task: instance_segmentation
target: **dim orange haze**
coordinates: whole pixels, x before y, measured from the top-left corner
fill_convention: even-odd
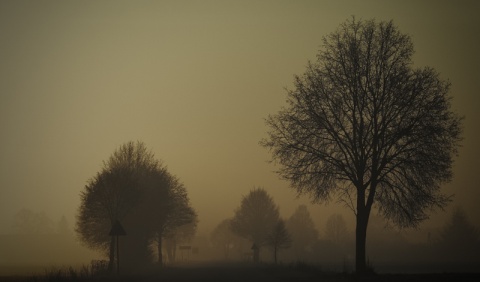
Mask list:
[[[480,228],[480,170],[480,133],[478,124],[480,104],[480,2],[476,1],[10,1],[0,1],[0,234],[11,234],[13,217],[23,208],[43,213],[56,222],[64,215],[72,231],[80,201],[80,193],[114,150],[127,141],[142,141],[186,186],[192,205],[198,213],[198,235],[207,237],[222,220],[232,217],[242,198],[254,187],[263,187],[279,206],[281,218],[289,218],[300,204],[307,205],[320,235],[324,237],[326,220],[333,213],[343,213],[351,231],[354,227],[354,214],[333,199],[326,205],[312,204],[307,196],[298,196],[274,171],[279,168],[270,162],[270,153],[258,144],[268,131],[263,119],[285,107],[286,89],[293,89],[293,76],[303,74],[309,60],[314,61],[323,37],[353,15],[360,19],[393,20],[401,32],[411,35],[415,50],[414,63],[417,67],[430,66],[440,73],[440,78],[450,80],[453,110],[465,117],[462,146],[455,161],[453,181],[443,188],[444,193],[456,195],[444,212],[439,210],[419,227],[424,230],[441,228],[455,207],[462,206],[472,224]],[[412,240],[426,240],[422,233],[411,231]],[[0,252],[0,263],[9,260]]]

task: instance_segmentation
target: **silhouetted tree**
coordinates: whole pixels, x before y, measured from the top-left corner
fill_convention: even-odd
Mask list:
[[[291,216],[286,223],[287,228],[291,235],[292,241],[292,246],[291,248],[295,255],[297,260],[304,259],[306,253],[312,247],[314,243],[318,238],[318,232],[316,229],[310,214],[306,205],[300,205]]]
[[[337,244],[339,244],[343,242],[347,239],[348,233],[347,227],[344,219],[342,215],[340,214],[333,214],[327,219],[325,233],[326,237],[333,242]]]
[[[460,208],[454,209],[454,211],[450,219],[446,224],[440,234],[440,249],[443,253],[442,255],[451,260],[458,262],[464,262],[475,258],[480,258],[479,250],[479,234],[475,226],[470,223],[465,212]]]
[[[463,209],[457,208],[453,213],[451,218],[444,228],[441,233],[441,240],[455,244],[455,245],[464,243],[471,244],[478,241],[479,237],[478,231],[476,229],[468,220],[467,216]]]
[[[112,270],[115,257],[115,242],[113,236],[109,236],[109,231],[117,219],[125,225],[125,220],[128,214],[131,213],[140,200],[144,186],[142,182],[145,176],[153,172],[158,168],[159,164],[151,152],[149,152],[144,144],[140,142],[129,142],[120,146],[110,157],[104,164],[102,171],[89,181],[81,195],[81,204],[77,218],[77,225],[76,230],[82,240],[88,247],[109,252],[109,269]],[[132,230],[126,231],[130,233]]]
[[[178,201],[175,209],[174,209],[169,217],[167,228],[164,234],[166,241],[165,243],[167,251],[167,255],[170,262],[174,262],[176,257],[176,250],[178,245],[188,242],[193,238],[196,232],[198,221],[197,215],[194,209],[189,204],[188,198],[186,198],[186,201],[182,200],[179,203]]]
[[[149,199],[145,205],[148,207],[147,214],[154,214],[154,219],[151,223],[151,230],[153,233],[153,240],[157,247],[158,261],[159,265],[163,265],[163,253],[162,248],[164,244],[164,240],[167,236],[171,237],[175,233],[177,229],[189,224],[193,224],[195,230],[197,222],[197,215],[195,211],[191,206],[185,186],[176,177],[167,173],[160,177],[164,180],[162,182],[166,185],[166,189],[153,189],[152,193],[148,193]]]
[[[178,179],[170,174],[155,158],[142,142],[128,142],[117,149],[104,165],[102,171],[89,181],[81,195],[81,204],[77,218],[76,230],[82,241],[90,248],[108,252],[110,260],[109,266],[112,270],[115,257],[115,246],[113,236],[108,235],[111,228],[116,220],[120,221],[128,233],[122,240],[123,264],[133,270],[138,267],[143,267],[152,260],[153,256],[150,243],[163,233],[166,226],[176,226],[183,221],[174,218],[184,217],[183,204],[180,197],[188,202],[185,188],[179,183]]]
[[[273,200],[263,188],[254,188],[248,195],[243,197],[240,207],[236,211],[231,223],[232,231],[239,236],[248,240],[254,244],[260,249],[266,242],[267,237],[279,219],[279,213],[277,205],[275,204]]]
[[[230,251],[233,248],[239,243],[239,237],[235,234],[233,232],[231,228],[231,219],[225,219],[219,223],[211,233],[211,240],[214,246],[218,247],[221,249],[225,259],[229,259]]]
[[[277,263],[277,253],[282,249],[286,249],[291,247],[292,241],[291,237],[286,227],[283,219],[279,219],[271,231],[266,238],[266,245],[271,247],[273,251],[274,257],[274,262]]]
[[[399,32],[392,22],[358,21],[353,18],[345,22],[334,32],[323,38],[322,47],[317,56],[317,62],[309,64],[304,75],[295,77],[295,89],[288,92],[288,107],[267,119],[269,139],[261,141],[262,145],[270,149],[274,160],[282,165],[278,173],[289,181],[299,194],[309,193],[315,202],[323,202],[335,195],[356,213],[356,270],[359,274],[366,270],[365,250],[366,234],[369,216],[375,201],[380,214],[401,227],[414,226],[427,217],[427,209],[434,207],[443,207],[449,199],[440,193],[441,184],[452,179],[452,161],[461,138],[461,119],[450,110],[449,83],[440,79],[438,74],[432,68],[414,69],[412,63],[413,46],[410,37]]]

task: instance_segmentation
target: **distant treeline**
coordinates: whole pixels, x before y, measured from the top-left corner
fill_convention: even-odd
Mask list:
[[[477,229],[469,222],[467,216],[461,209],[456,209],[442,229],[425,233],[426,238],[420,242],[413,242],[406,237],[404,232],[394,229],[386,228],[381,218],[372,217],[367,242],[367,255],[369,267],[378,272],[476,272],[480,267],[480,242]],[[319,232],[313,224],[305,206],[300,206],[290,218],[286,220],[286,227],[292,238],[292,246],[279,254],[278,260],[283,263],[304,263],[318,266],[325,270],[350,272],[354,270],[355,258],[355,241],[353,231],[348,230],[341,215],[335,214],[330,216],[325,227]],[[212,248],[212,259],[220,259],[232,261],[240,260],[247,260],[251,254],[251,242],[239,236],[225,228],[225,223],[221,222],[211,234]],[[262,262],[273,262],[273,254],[271,248],[265,248],[262,252]]]
[[[10,234],[6,235],[0,235],[0,269],[4,271],[11,272],[10,268],[17,268],[21,266],[25,268],[37,266],[40,269],[53,266],[70,265],[89,264],[91,260],[97,258],[98,254],[83,247],[79,243],[72,234]]]

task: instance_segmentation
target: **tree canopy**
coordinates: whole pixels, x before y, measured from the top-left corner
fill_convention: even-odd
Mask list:
[[[282,249],[286,249],[291,247],[292,242],[292,238],[285,225],[285,221],[283,219],[279,219],[270,232],[266,238],[266,245],[270,247],[273,251],[274,257],[274,262],[277,263],[278,252]]]
[[[43,212],[35,212],[29,209],[24,208],[17,212],[14,217],[12,226],[16,234],[36,234],[34,235],[43,234],[50,234],[54,233],[54,225],[52,220]]]
[[[343,242],[347,239],[348,233],[348,231],[345,220],[341,214],[332,214],[327,220],[325,227],[325,232],[326,238],[327,238],[331,241],[337,244],[339,244]]]
[[[282,165],[278,172],[300,194],[309,194],[315,202],[325,202],[335,196],[353,210],[357,217],[356,237],[357,241],[357,272],[365,272],[365,239],[369,216],[374,202],[379,213],[401,227],[414,226],[428,217],[428,210],[433,207],[443,207],[448,201],[448,197],[440,192],[441,185],[452,178],[452,163],[461,139],[461,118],[451,110],[450,83],[442,79],[432,67],[414,68],[412,62],[413,44],[409,36],[401,33],[392,22],[361,21],[353,18],[341,24],[337,30],[324,37],[315,62],[310,62],[304,75],[295,77],[294,89],[288,91],[288,106],[266,120],[269,130],[268,137],[260,143],[270,150],[274,161]]]
[[[464,210],[457,208],[452,213],[451,217],[440,232],[440,240],[438,241],[437,250],[441,251],[441,255],[451,261],[462,262],[475,261],[479,261],[480,257],[480,241],[479,233],[475,226],[470,222]]]
[[[214,246],[221,250],[224,257],[224,259],[229,259],[231,250],[235,248],[238,249],[240,244],[240,237],[233,232],[231,226],[232,219],[224,219],[215,227],[211,233],[211,241]]]
[[[167,171],[142,142],[129,142],[119,146],[104,164],[102,170],[89,180],[81,194],[81,203],[77,217],[76,230],[82,242],[91,248],[105,252],[109,254],[110,261],[109,268],[113,268],[114,255],[115,251],[114,237],[109,235],[110,230],[116,221],[120,221],[127,233],[122,245],[123,263],[132,269],[143,266],[153,261],[153,253],[151,249],[151,241],[156,240],[161,245],[161,240],[157,239],[165,235],[166,231],[173,232],[174,229],[186,224],[196,221],[196,213],[190,205],[186,190],[179,180]]]
[[[236,211],[231,223],[231,226],[234,233],[250,241],[260,247],[266,243],[267,237],[273,229],[279,218],[279,213],[277,205],[274,202],[271,196],[262,188],[255,188],[250,191],[248,195],[243,197],[240,207]]]
[[[300,260],[304,259],[306,254],[311,247],[318,238],[318,232],[316,228],[309,212],[306,205],[299,205],[295,211],[287,221],[286,226],[291,235],[292,241],[292,245],[291,249],[297,259]]]

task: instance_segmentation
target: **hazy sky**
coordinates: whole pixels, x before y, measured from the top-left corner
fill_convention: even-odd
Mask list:
[[[457,194],[451,207],[461,205],[476,225],[480,227],[480,170],[479,96],[480,84],[480,1],[83,1],[10,1],[0,0],[0,233],[10,232],[12,216],[22,208],[45,212],[55,221],[65,214],[72,228],[79,203],[79,195],[87,181],[101,168],[102,162],[122,143],[132,140],[142,140],[186,185],[193,205],[199,215],[199,233],[206,234],[223,219],[230,217],[244,195],[255,186],[263,186],[280,206],[281,215],[288,218],[298,205],[309,202],[307,197],[295,198],[295,192],[273,172],[276,168],[267,162],[270,158],[268,151],[257,144],[267,132],[263,119],[285,106],[286,88],[291,88],[294,74],[303,74],[308,60],[314,60],[322,38],[351,16],[364,19],[393,20],[402,32],[411,35],[416,51],[415,66],[431,66],[451,82],[454,110],[466,117],[463,146],[454,167],[455,178],[443,191]],[[333,201],[329,206],[308,206],[321,233],[326,216],[344,209]],[[426,225],[442,225],[447,213],[437,213]]]

